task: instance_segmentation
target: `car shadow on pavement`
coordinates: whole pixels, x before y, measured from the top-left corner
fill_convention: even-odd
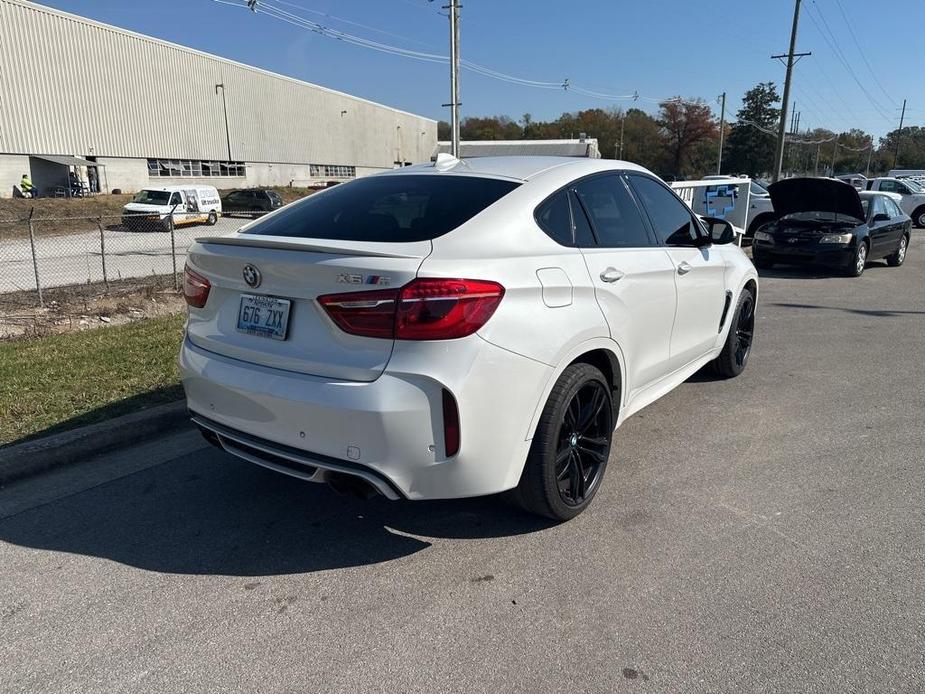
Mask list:
[[[781,302],[776,302],[771,305],[787,308],[836,311],[844,312],[863,316],[884,317],[899,317],[909,315],[925,315],[925,310],[905,310],[883,309],[867,309],[809,304]]]
[[[303,573],[380,563],[412,555],[431,546],[428,538],[485,538],[530,533],[552,527],[554,523],[525,514],[492,498],[434,502],[392,502],[379,498],[365,501],[339,496],[325,486],[301,481],[255,466],[209,447],[141,471],[58,499],[0,520],[0,541],[20,546],[102,558],[149,571],[183,574],[253,576]]]

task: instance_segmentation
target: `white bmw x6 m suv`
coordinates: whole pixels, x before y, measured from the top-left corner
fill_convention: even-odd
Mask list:
[[[736,376],[745,367],[751,349],[758,275],[722,220],[699,220],[671,190],[647,170],[626,162],[536,157],[481,158],[461,161],[443,154],[435,164],[409,167],[341,184],[272,213],[229,236],[200,239],[190,248],[184,281],[189,317],[179,361],[191,416],[211,442],[244,459],[293,476],[364,494],[377,492],[391,499],[440,499],[493,494],[507,490],[525,509],[559,520],[571,518],[587,507],[602,482],[616,426],[711,362],[720,377]]]

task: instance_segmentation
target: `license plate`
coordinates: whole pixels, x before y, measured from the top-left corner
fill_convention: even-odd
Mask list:
[[[286,338],[291,300],[257,295],[245,295],[241,295],[237,325],[237,331],[256,336],[282,340]]]

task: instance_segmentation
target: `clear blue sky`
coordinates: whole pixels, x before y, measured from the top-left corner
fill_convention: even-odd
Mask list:
[[[735,113],[745,90],[762,80],[783,83],[784,67],[769,55],[787,52],[793,7],[792,0],[528,0],[462,0],[461,45],[462,58],[523,78],[546,82],[570,81],[588,89],[619,95],[637,92],[643,97],[701,97],[713,103],[720,92],[728,92],[728,111]],[[390,55],[338,41],[261,14],[209,0],[44,0],[44,4],[435,118],[448,118],[441,104],[448,101],[448,67]],[[921,59],[921,40],[925,19],[925,0],[804,0],[798,50],[814,52],[796,66],[794,96],[803,126],[822,126],[838,130],[859,127],[880,136],[897,125],[902,98],[909,98],[906,125],[925,122],[925,64]],[[448,53],[448,21],[436,0],[265,0],[267,4],[361,37],[418,51],[443,54]],[[461,85],[462,116],[505,114],[518,119],[526,112],[541,120],[584,108],[633,105],[565,91],[519,86],[463,71]],[[655,105],[641,100],[637,105],[651,111]],[[851,75],[851,71],[867,90],[866,95]]]

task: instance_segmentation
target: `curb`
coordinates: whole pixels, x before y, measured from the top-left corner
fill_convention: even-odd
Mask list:
[[[0,486],[58,467],[83,461],[93,456],[137,443],[142,440],[181,426],[189,421],[185,400],[163,404],[94,424],[0,449]]]

